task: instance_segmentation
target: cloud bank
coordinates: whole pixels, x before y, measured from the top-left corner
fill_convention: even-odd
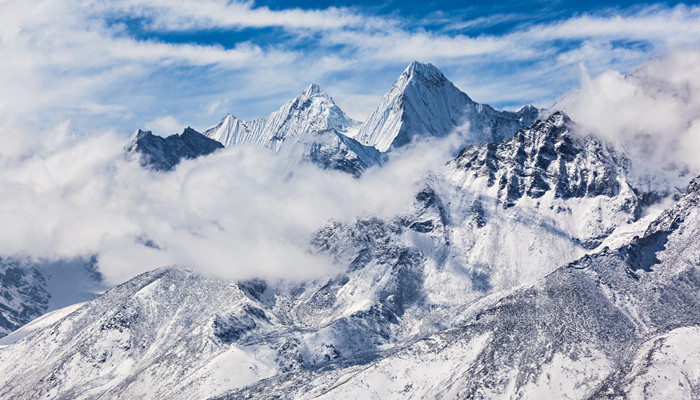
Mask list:
[[[183,162],[173,174],[152,173],[122,155],[127,133],[140,127],[168,135],[182,122],[201,129],[215,123],[227,110],[246,120],[272,111],[312,82],[321,83],[353,117],[364,118],[408,62],[417,59],[434,63],[477,101],[507,104],[534,102],[543,107],[577,81],[578,65],[583,61],[596,78],[585,77],[581,89],[561,103],[574,119],[601,135],[624,142],[655,168],[679,160],[697,169],[698,81],[691,71],[698,65],[697,52],[684,50],[645,64],[630,79],[608,69],[628,71],[651,55],[700,46],[700,6],[647,6],[578,15],[567,19],[518,25],[500,34],[475,34],[458,27],[485,26],[495,21],[444,21],[444,29],[431,30],[399,16],[372,16],[354,8],[272,9],[235,1],[176,2],[127,0],[108,2],[67,0],[7,0],[0,2],[0,142],[0,255],[23,255],[52,259],[100,254],[100,269],[114,283],[151,268],[175,263],[227,277],[306,277],[333,273],[332,263],[307,251],[308,236],[329,219],[351,220],[359,215],[391,216],[409,206],[421,176],[450,158],[452,139],[408,149],[383,169],[370,171],[360,179],[304,166],[288,175],[285,161],[244,148],[226,150],[202,159]],[[236,37],[230,41],[201,39],[210,32]],[[258,33],[274,37],[264,43],[254,40]]]
[[[700,158],[697,153],[700,148],[700,76],[697,71],[700,64],[700,51],[687,49],[679,50],[649,60],[628,76],[611,70],[591,78],[583,67],[581,86],[562,98],[553,108],[564,110],[586,130],[622,147],[634,162],[633,166],[640,179],[667,180],[669,185],[683,186],[682,182],[700,173]],[[687,170],[689,175],[675,179]]]
[[[423,176],[443,164],[454,151],[459,138],[456,134],[442,140],[416,144],[394,154],[388,167],[369,170],[360,180],[339,172],[321,170],[311,165],[300,165],[289,172],[289,160],[246,146],[226,149],[200,159],[184,161],[171,173],[160,173],[143,169],[136,160],[124,155],[125,137],[111,133],[82,137],[70,136],[65,126],[62,132],[56,132],[56,140],[37,149],[29,156],[0,158],[0,220],[4,223],[0,235],[0,255],[30,257],[41,261],[99,255],[99,268],[109,282],[119,283],[139,273],[166,265],[179,265],[227,278],[245,279],[253,277],[295,279],[323,276],[337,272],[329,258],[313,253],[309,245],[312,234],[329,220],[351,221],[360,216],[394,216],[409,207]]]

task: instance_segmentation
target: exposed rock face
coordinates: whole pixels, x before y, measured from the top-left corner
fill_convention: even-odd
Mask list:
[[[0,337],[4,336],[46,312],[50,296],[46,289],[45,279],[40,270],[33,265],[12,259],[0,259]]]
[[[454,162],[457,168],[476,172],[483,176],[487,176],[489,186],[497,185],[499,199],[505,207],[514,205],[517,200],[524,196],[536,199],[543,197],[547,192],[553,191],[553,197],[563,199],[602,196],[614,197],[620,194],[629,162],[624,155],[619,153],[594,137],[581,137],[571,132],[576,126],[564,113],[556,112],[544,120],[538,120],[526,129],[517,131],[513,138],[505,141],[466,147]],[[640,211],[635,196],[630,196],[629,212]]]
[[[0,338],[48,312],[77,303],[91,300],[107,289],[102,277],[96,268],[97,259],[94,257],[88,260],[80,259],[38,263],[22,258],[0,258]]]
[[[183,159],[191,159],[207,155],[219,149],[224,148],[222,144],[203,135],[188,127],[180,134],[171,135],[166,138],[154,135],[149,131],[144,131],[138,130],[132,136],[131,142],[127,147],[127,152],[132,152],[139,153],[141,158],[141,164],[160,171],[171,171]]]

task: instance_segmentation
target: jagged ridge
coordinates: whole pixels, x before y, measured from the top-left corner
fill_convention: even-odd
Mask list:
[[[171,170],[183,159],[191,159],[206,155],[224,147],[222,144],[214,140],[210,139],[193,129],[188,127],[180,134],[174,134],[165,138],[155,135],[148,131],[137,130],[132,136],[130,143],[125,150],[132,153],[139,153],[141,157],[140,161],[142,166],[147,166],[156,170],[165,171]]]

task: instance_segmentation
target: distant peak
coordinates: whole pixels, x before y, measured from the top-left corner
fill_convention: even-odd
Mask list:
[[[311,83],[307,88],[305,91],[307,93],[321,93],[322,91],[322,90],[319,85],[315,83]]]
[[[416,61],[412,61],[403,73],[410,78],[416,76],[424,76],[424,77],[445,79],[443,73],[436,67],[432,64],[428,63],[423,63]]]
[[[221,123],[224,123],[228,121],[234,121],[238,119],[230,113],[228,113],[222,118]]]
[[[516,113],[529,112],[534,110],[535,111],[539,110],[532,104],[528,104],[523,106],[522,106],[516,110]]]
[[[137,129],[131,136],[132,140],[137,140],[145,136],[153,135],[151,131],[144,131],[140,129]]]
[[[302,96],[307,97],[319,97],[317,96],[325,97],[329,97],[318,84],[314,83],[312,83],[302,92]]]
[[[184,129],[184,131],[180,134],[181,136],[184,135],[189,134],[187,135],[196,134],[198,135],[201,134],[192,128],[188,126],[188,127]]]
[[[561,126],[574,124],[572,121],[567,114],[562,111],[557,110],[547,117],[546,121],[556,126]]]

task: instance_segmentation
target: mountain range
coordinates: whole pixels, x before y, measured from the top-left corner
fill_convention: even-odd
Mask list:
[[[300,162],[311,162],[325,169],[340,170],[359,177],[366,168],[384,163],[390,151],[406,145],[416,138],[441,138],[453,134],[459,135],[462,145],[499,141],[509,138],[516,131],[527,126],[537,118],[539,110],[529,104],[515,112],[498,111],[487,105],[476,103],[456,87],[434,65],[413,62],[405,70],[382,99],[364,124],[347,116],[317,84],[311,84],[298,96],[267,116],[250,121],[243,121],[228,113],[217,125],[203,131],[203,135],[228,147],[246,145],[280,154],[288,159],[290,166]],[[162,170],[174,167],[177,159],[209,154],[216,148],[200,137],[196,144],[190,140],[189,153],[182,152],[185,147],[171,136],[155,145],[156,138],[139,132],[134,134],[129,150],[144,153],[144,162]]]
[[[363,124],[352,120],[315,84],[271,115],[247,123],[229,115],[202,135],[192,130],[163,139],[138,130],[126,151],[140,153],[142,164],[161,172],[175,168],[180,159],[203,156],[226,147],[249,145],[290,158],[290,168],[305,161],[360,177],[367,168],[381,168],[399,148],[421,140],[459,134],[464,148],[440,168],[422,178],[408,209],[392,217],[361,216],[352,222],[328,221],[308,239],[308,252],[329,258],[342,269],[335,276],[301,281],[250,280],[234,281],[198,274],[184,266],[166,267],[142,274],[86,302],[59,309],[29,322],[50,309],[44,305],[53,293],[41,289],[41,270],[5,261],[2,287],[16,302],[0,310],[8,322],[6,332],[30,323],[0,339],[0,397],[23,399],[45,398],[511,398],[697,398],[700,394],[700,329],[700,245],[700,180],[686,170],[673,172],[682,192],[665,185],[640,185],[633,168],[638,162],[621,147],[589,132],[559,110],[540,111],[529,105],[511,113],[475,103],[431,64],[411,63]],[[662,198],[674,198],[673,205],[663,211]],[[23,315],[21,302],[31,305]]]

